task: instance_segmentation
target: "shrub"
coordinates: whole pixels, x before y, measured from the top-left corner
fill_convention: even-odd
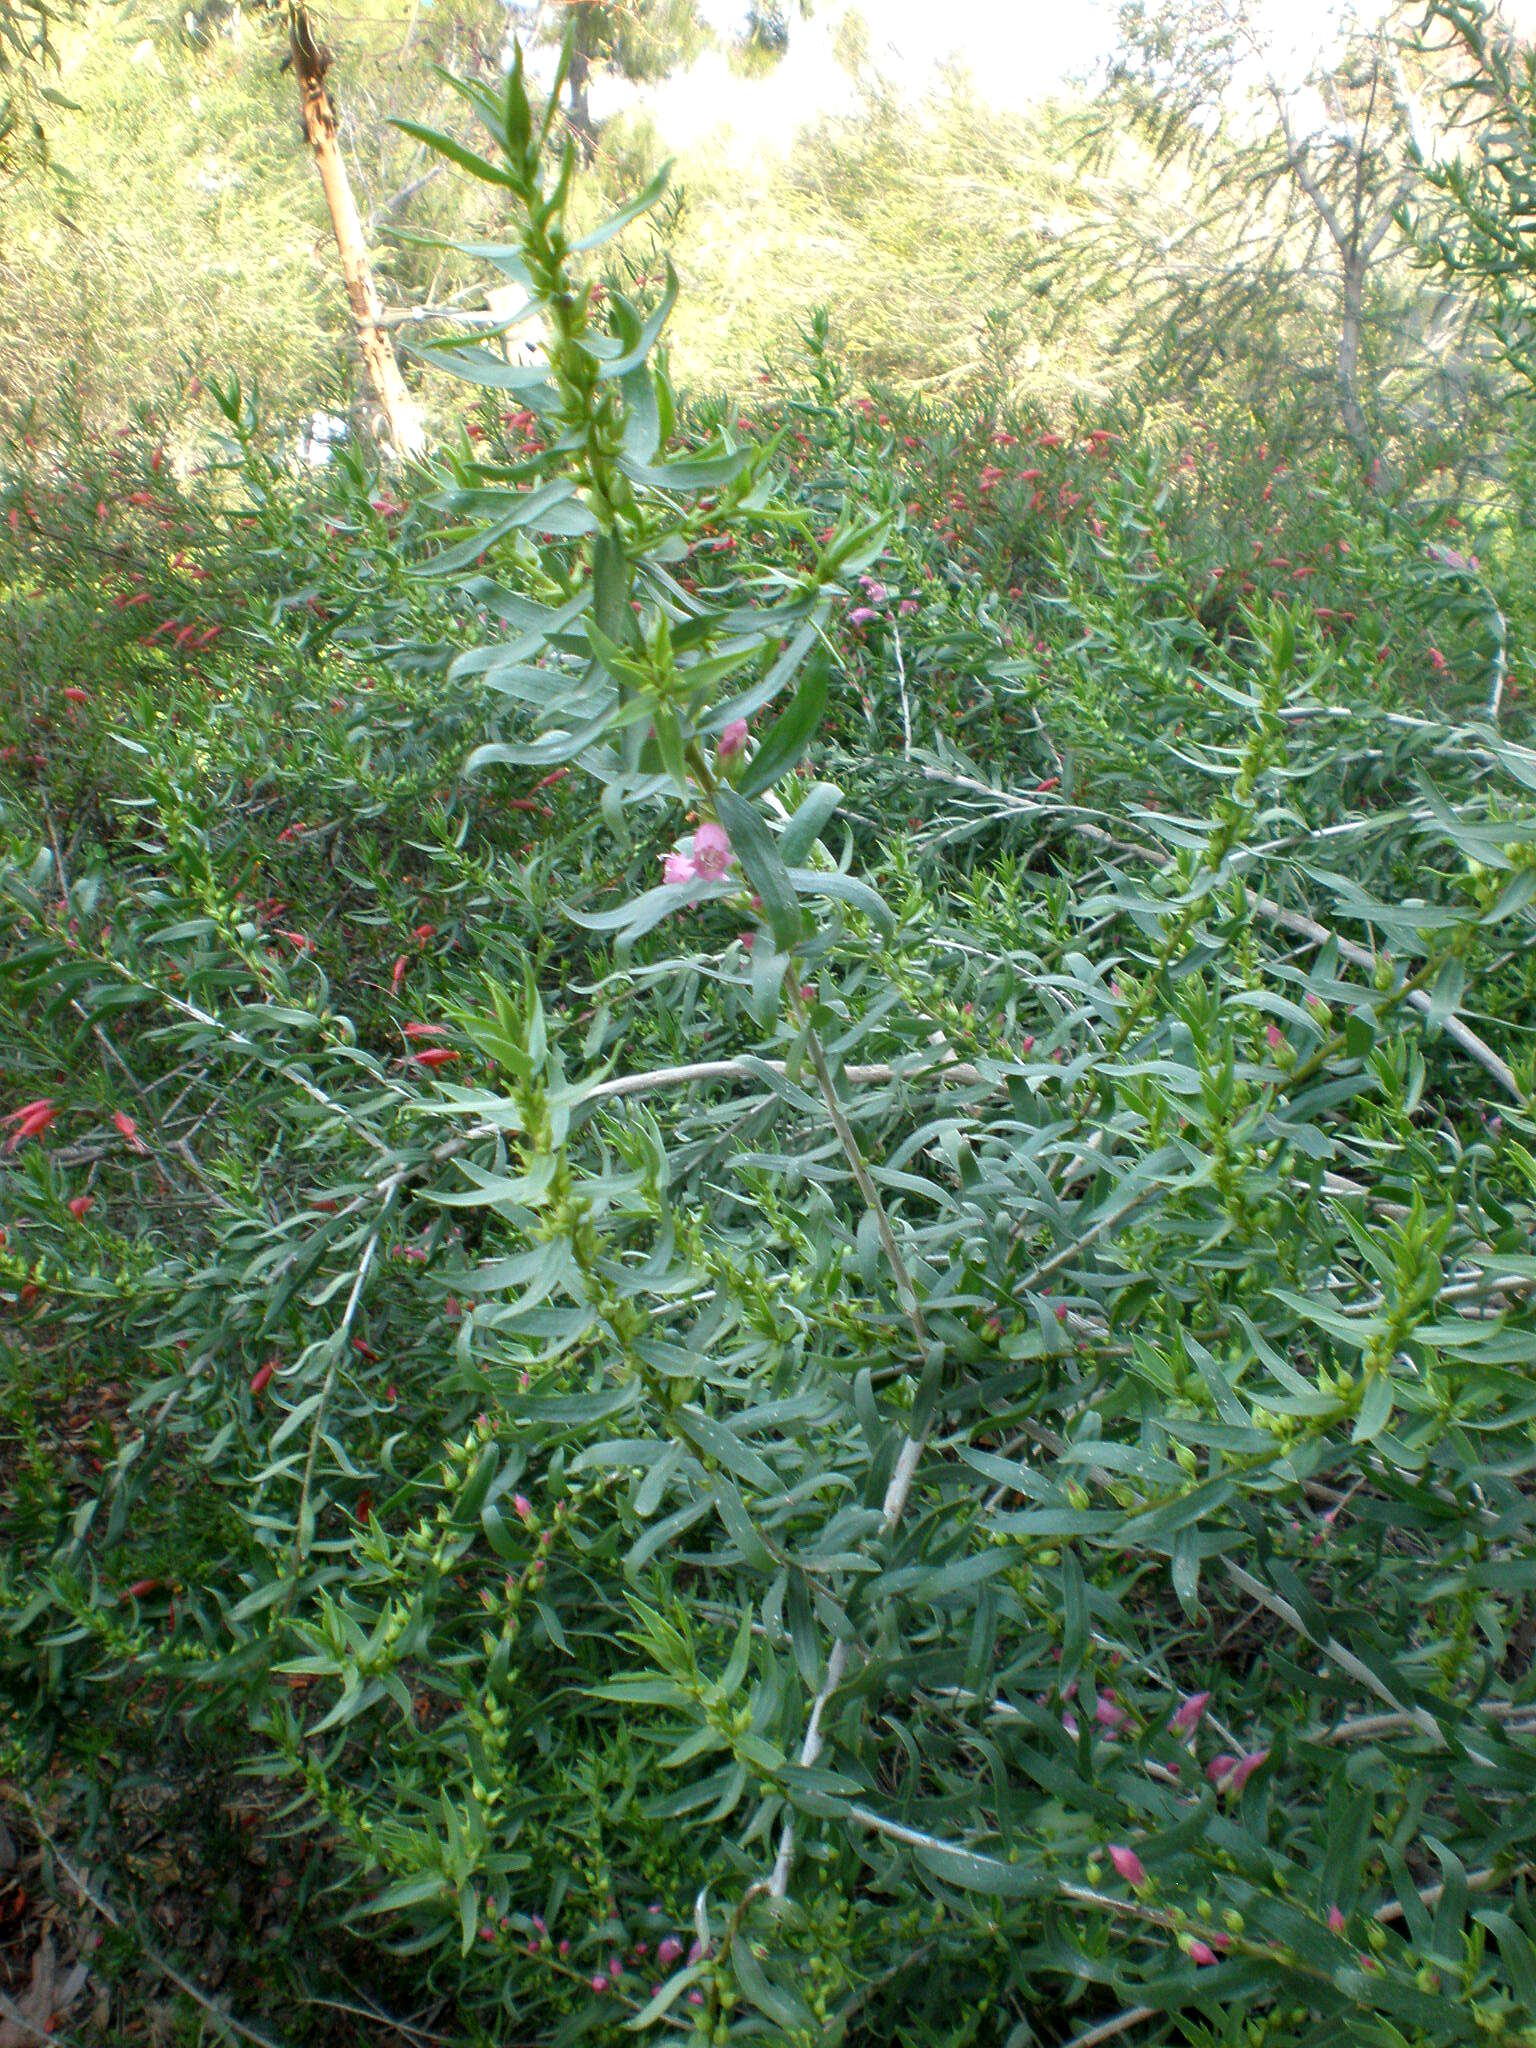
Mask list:
[[[518,238],[489,252],[546,322],[547,368],[451,339],[429,353],[496,407],[409,509],[360,469],[306,501],[267,464],[241,393],[222,394],[231,466],[204,489],[145,482],[146,557],[192,528],[228,627],[210,643],[120,622],[99,657],[121,693],[62,682],[114,575],[78,486],[46,591],[20,483],[5,614],[19,645],[58,636],[45,699],[15,706],[3,876],[13,1061],[3,1273],[23,1356],[8,1397],[31,1451],[5,1588],[10,1770],[85,1826],[124,1725],[188,1729],[260,1787],[268,1833],[310,1834],[345,1925],[411,1964],[460,2039],[1091,2040],[1536,2039],[1523,1819],[1531,1765],[1531,926],[1536,826],[1521,700],[1491,702],[1468,576],[1312,479],[1255,486],[1250,516],[1361,542],[1326,559],[1395,633],[1410,596],[1449,657],[1378,661],[1379,631],[1235,587],[1224,624],[1200,616],[1214,535],[1176,454],[982,415],[932,454],[877,400],[850,406],[819,327],[809,382],[681,416],[657,350],[676,283],[647,311],[591,277],[604,237],[566,234],[571,154],[545,165],[555,106],[529,107],[518,67],[502,94],[465,88],[496,149],[458,162],[509,196]]]

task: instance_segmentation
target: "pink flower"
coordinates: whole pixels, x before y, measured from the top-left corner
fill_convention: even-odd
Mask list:
[[[856,627],[862,626],[878,619],[880,615],[878,611],[872,607],[865,605],[853,608],[848,615],[850,624]]]
[[[663,1968],[669,1968],[684,1954],[684,1943],[674,1935],[668,1935],[658,1944],[656,1955],[658,1965]]]
[[[1203,1691],[1189,1696],[1174,1713],[1169,1723],[1170,1729],[1181,1734],[1188,1734],[1198,1726],[1211,1696],[1209,1691]]]
[[[623,1976],[623,1964],[621,1958],[615,1954],[610,1957],[609,1968],[609,1977],[616,1982]]]
[[[1134,1850],[1123,1845],[1111,1844],[1108,1850],[1109,1857],[1118,1875],[1128,1884],[1134,1887],[1146,1882],[1146,1873],[1143,1863]]]
[[[528,1497],[521,1493],[515,1493],[513,1497],[513,1508],[519,1519],[525,1524],[531,1519],[533,1512],[532,1504]]]
[[[663,856],[664,884],[671,886],[685,885],[695,880],[695,870],[692,860],[686,855],[675,851]]]
[[[1198,1939],[1190,1939],[1188,1946],[1188,1953],[1193,1961],[1199,1966],[1215,1965],[1217,1959],[1216,1954],[1208,1944]]]
[[[919,608],[917,600],[911,598],[901,599],[898,608],[899,616],[906,617],[915,614]]]
[[[1095,1707],[1095,1718],[1099,1725],[1108,1729],[1118,1729],[1126,1719],[1125,1709],[1118,1704],[1110,1693],[1102,1693],[1097,1696]]]
[[[1266,1026],[1266,1036],[1269,1047],[1272,1051],[1277,1051],[1286,1043],[1284,1035],[1275,1023],[1271,1022]]]
[[[692,861],[693,872],[702,880],[710,881],[722,878],[733,863],[735,858],[729,837],[724,827],[710,820],[700,825],[694,835]]]
[[[719,737],[716,750],[718,759],[729,759],[743,752],[748,738],[748,727],[745,720],[735,719],[726,724]]]
[[[1331,1932],[1337,1935],[1343,1934],[1346,1928],[1346,1919],[1344,1914],[1336,1904],[1329,1908],[1327,1919],[1327,1924]]]
[[[609,1989],[609,1982],[608,1978],[601,1974],[594,1974],[589,1980],[589,1987],[594,1994],[603,1994]]]

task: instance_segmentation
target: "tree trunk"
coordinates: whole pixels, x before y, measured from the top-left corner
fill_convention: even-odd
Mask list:
[[[1365,262],[1351,252],[1344,252],[1343,306],[1337,362],[1337,377],[1342,423],[1373,489],[1384,490],[1386,481],[1381,456],[1376,448],[1358,393],[1359,356],[1364,312]]]
[[[570,126],[577,138],[583,162],[590,164],[595,153],[595,133],[590,112],[589,89],[591,67],[589,55],[578,47],[572,53],[568,77],[570,105]]]
[[[299,85],[304,128],[318,168],[341,259],[343,274],[361,354],[396,454],[409,457],[421,454],[426,441],[420,414],[405,385],[391,341],[379,325],[381,308],[374,282],[361,223],[337,140],[337,120],[324,82],[331,54],[315,40],[305,5],[289,7],[290,45],[295,75]]]

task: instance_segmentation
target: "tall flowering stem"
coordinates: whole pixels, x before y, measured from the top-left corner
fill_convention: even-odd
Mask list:
[[[401,124],[477,176],[505,187],[519,208],[518,240],[482,253],[527,290],[526,316],[543,321],[546,362],[517,366],[480,340],[452,334],[427,351],[440,366],[486,389],[512,392],[539,425],[543,451],[513,467],[459,460],[436,505],[468,520],[464,535],[424,565],[426,574],[457,574],[507,540],[549,568],[548,542],[577,541],[554,575],[566,601],[545,611],[475,575],[465,595],[519,622],[511,640],[460,658],[454,675],[474,674],[533,709],[540,738],[482,746],[470,766],[576,766],[603,784],[605,813],[683,805],[697,821],[690,838],[662,857],[662,881],[617,912],[582,920],[622,941],[650,929],[669,911],[723,897],[762,908],[753,979],[764,1022],[787,1002],[799,1061],[808,1068],[867,1210],[912,1340],[907,1371],[928,1362],[935,1348],[911,1272],[848,1115],[803,975],[837,943],[837,918],[814,922],[804,900],[824,891],[815,844],[834,811],[813,794],[811,818],[787,808],[788,779],[817,729],[827,689],[821,630],[831,602],[879,556],[885,523],[843,521],[818,541],[810,568],[783,578],[773,605],[713,604],[672,574],[703,534],[745,514],[791,518],[770,504],[768,471],[775,445],[741,445],[723,428],[706,450],[669,458],[675,408],[664,365],[654,353],[678,286],[669,262],[660,303],[646,316],[620,292],[598,293],[579,265],[660,197],[666,173],[603,228],[573,240],[565,227],[576,156],[569,138],[547,176],[562,68],[541,111],[529,105],[519,51],[503,94],[459,85],[500,148],[495,163],[428,129]],[[837,1641],[808,1715],[798,1761],[808,1769],[821,1753],[823,1713],[849,1667],[848,1643]],[[886,1494],[879,1536],[887,1539],[904,1513],[927,1428],[906,1435]],[[888,929],[893,920],[873,890],[840,875],[834,896]],[[792,1869],[796,1833],[786,1817],[767,1890],[782,1898]],[[751,746],[751,719],[794,690],[776,722]]]

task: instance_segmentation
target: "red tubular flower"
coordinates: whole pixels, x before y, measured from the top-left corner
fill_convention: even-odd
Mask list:
[[[251,1378],[249,1388],[253,1397],[259,1398],[274,1375],[278,1361],[273,1358],[265,1361]]]
[[[143,1155],[148,1149],[139,1136],[135,1120],[125,1112],[115,1111],[112,1116],[112,1123],[132,1150]]]
[[[433,1069],[458,1061],[461,1056],[456,1049],[445,1047],[431,1047],[410,1056],[415,1063],[428,1068]]]
[[[403,1035],[412,1040],[429,1039],[446,1035],[447,1027],[441,1024],[414,1022],[406,1022],[402,1027]]]
[[[5,1152],[12,1153],[29,1138],[38,1137],[53,1121],[57,1113],[57,1107],[50,1098],[37,1098],[14,1111],[3,1120],[13,1127],[5,1145]]]

